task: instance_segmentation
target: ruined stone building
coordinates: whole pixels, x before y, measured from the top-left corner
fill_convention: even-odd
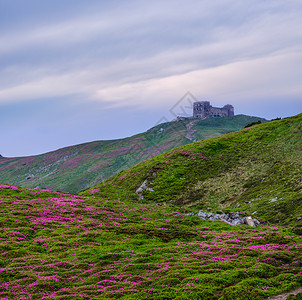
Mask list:
[[[221,108],[213,107],[211,106],[209,101],[199,101],[193,103],[193,118],[200,118],[202,119],[210,117],[217,117],[234,116],[234,108],[233,106],[228,104],[224,106]]]

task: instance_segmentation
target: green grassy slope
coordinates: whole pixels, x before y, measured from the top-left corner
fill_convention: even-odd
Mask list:
[[[75,193],[88,188],[97,184],[109,177],[146,159],[154,156],[176,147],[190,143],[194,140],[198,140],[220,135],[224,133],[239,130],[249,123],[259,120],[261,118],[239,115],[234,117],[218,118],[213,118],[205,120],[187,120],[167,123],[156,126],[146,132],[124,139],[104,141],[97,141],[69,147],[41,155],[27,157],[9,158],[0,157],[0,182],[4,182],[14,184],[25,187],[33,188],[38,187]]]
[[[184,208],[165,206],[160,207],[153,203],[148,204],[114,199],[104,199],[96,194],[86,197],[39,190],[29,190],[7,185],[0,185],[0,299],[8,299],[120,299],[124,300],[137,299],[218,299],[222,300],[247,299],[262,299],[298,288],[302,285],[301,264],[302,252],[302,237],[296,233],[296,229],[264,225],[255,228],[244,225],[232,226],[222,222],[204,221],[196,217],[184,216]]]
[[[273,121],[258,125],[232,133],[180,147],[148,160],[137,165],[112,177],[93,189],[98,196],[125,199],[139,199],[136,190],[146,179],[148,187],[155,191],[143,190],[144,203],[153,202],[185,206],[193,210],[203,209],[209,211],[226,210],[230,209],[243,212],[273,223],[301,225],[302,207],[302,114],[285,119]],[[89,190],[83,194],[89,194]]]

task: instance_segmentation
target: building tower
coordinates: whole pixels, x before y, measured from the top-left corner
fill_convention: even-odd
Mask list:
[[[211,106],[209,101],[198,101],[193,103],[193,117],[196,118],[203,118],[201,119],[208,117]]]
[[[211,106],[209,101],[199,101],[193,103],[193,118],[200,118],[202,119],[210,117],[219,117],[234,116],[234,108],[232,105],[228,104],[221,108],[219,108]]]

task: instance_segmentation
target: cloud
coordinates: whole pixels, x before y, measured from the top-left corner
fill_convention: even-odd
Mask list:
[[[109,7],[105,11],[98,9],[92,14],[75,15],[68,19],[10,32],[0,38],[0,51],[7,59],[0,64],[0,103],[23,101],[70,95],[84,95],[86,99],[103,101],[116,106],[128,105],[149,106],[152,99],[153,104],[163,105],[163,101],[173,101],[189,90],[203,97],[217,98],[231,96],[240,99],[247,99],[251,97],[263,97],[269,94],[296,95],[301,92],[296,80],[302,75],[297,67],[301,62],[302,39],[300,15],[301,7],[296,0],[286,5],[281,1],[268,1],[261,3],[222,0],[198,2],[188,1],[186,6],[182,6],[183,0],[162,2],[156,1],[142,5],[137,1],[131,1],[126,4]]]
[[[209,99],[215,107],[229,102],[234,105],[237,112],[268,117],[284,116],[301,112],[302,42],[302,6],[300,0],[285,1],[281,0],[253,1],[228,0],[202,1],[191,0],[143,1],[134,0],[90,1],[73,0],[67,1],[53,0],[49,2],[25,1],[9,1],[1,7],[0,30],[0,99],[1,127],[5,133],[1,152],[12,153],[18,149],[25,149],[26,141],[31,141],[30,152],[35,153],[56,147],[56,141],[60,135],[60,146],[87,140],[87,135],[90,131],[96,139],[100,136],[100,128],[105,128],[106,138],[122,136],[149,128],[153,121],[167,112],[166,117],[171,107],[189,90],[199,99]],[[19,126],[25,129],[21,133],[25,137],[21,144]],[[113,116],[117,116],[113,124],[109,124]],[[270,108],[274,102],[274,114]],[[43,126],[35,129],[43,121]],[[73,135],[75,140],[67,139]]]
[[[152,79],[120,85],[98,90],[95,96],[100,99],[119,103],[120,105],[139,104],[146,107],[160,106],[167,101],[171,104],[180,98],[184,92],[188,90],[202,98],[230,99],[234,102],[245,101],[257,98],[287,96],[298,96],[302,94],[302,88],[300,83],[300,79],[302,75],[302,70],[294,67],[302,64],[302,52],[294,52],[281,54],[226,64],[217,67],[198,70],[178,75]]]
[[[227,98],[233,101],[241,101],[259,97],[282,95],[287,96],[296,96],[302,93],[300,82],[302,71],[295,66],[302,64],[302,52],[295,49],[289,49],[284,53],[278,53],[264,57],[233,62],[222,65],[190,71],[186,71],[187,66],[183,66],[184,70],[180,67],[178,75],[170,75],[173,71],[158,73],[158,76],[139,80],[140,76],[131,77],[127,80],[111,81],[98,82],[97,78],[102,78],[103,74],[95,69],[72,72],[45,77],[15,86],[0,90],[0,103],[5,103],[13,101],[24,101],[24,99],[37,99],[79,94],[86,95],[85,99],[97,99],[104,102],[108,102],[116,106],[135,105],[144,107],[171,104],[180,97],[185,91],[189,90],[200,97],[213,98]],[[162,57],[154,57],[149,63],[161,61]],[[132,63],[126,64],[125,69]]]

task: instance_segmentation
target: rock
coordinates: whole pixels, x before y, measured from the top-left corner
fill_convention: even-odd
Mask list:
[[[194,216],[194,213],[192,212],[190,213],[183,214],[186,216]]]
[[[152,192],[153,192],[155,191],[151,188],[148,188],[147,185],[148,181],[146,179],[142,184],[136,191],[136,193],[139,197],[138,201],[139,200],[145,199],[144,198],[142,194],[140,193],[144,192],[142,191],[146,189]]]
[[[239,225],[243,224],[243,220],[239,219],[236,219],[232,221],[231,224],[232,225]]]
[[[136,190],[136,194],[138,194],[142,192],[143,190],[147,188],[147,182],[149,181],[145,180],[140,187]]]
[[[298,221],[302,219],[302,217],[298,217],[297,219]]]
[[[238,213],[228,214],[221,214],[207,213],[200,210],[197,214],[198,217],[203,219],[205,220],[216,221],[218,220],[223,221],[231,225],[236,225],[247,224],[251,226],[256,226],[261,225],[259,221],[255,219],[252,219],[252,217],[241,217]],[[185,214],[188,215],[193,215],[191,214]]]
[[[234,220],[240,219],[241,217],[237,214],[231,214],[230,218]]]
[[[255,225],[254,221],[251,216],[249,216],[245,218],[246,224],[250,226],[255,227]]]
[[[202,210],[198,212],[197,216],[200,218],[206,219],[207,217],[207,213],[204,213]]]

